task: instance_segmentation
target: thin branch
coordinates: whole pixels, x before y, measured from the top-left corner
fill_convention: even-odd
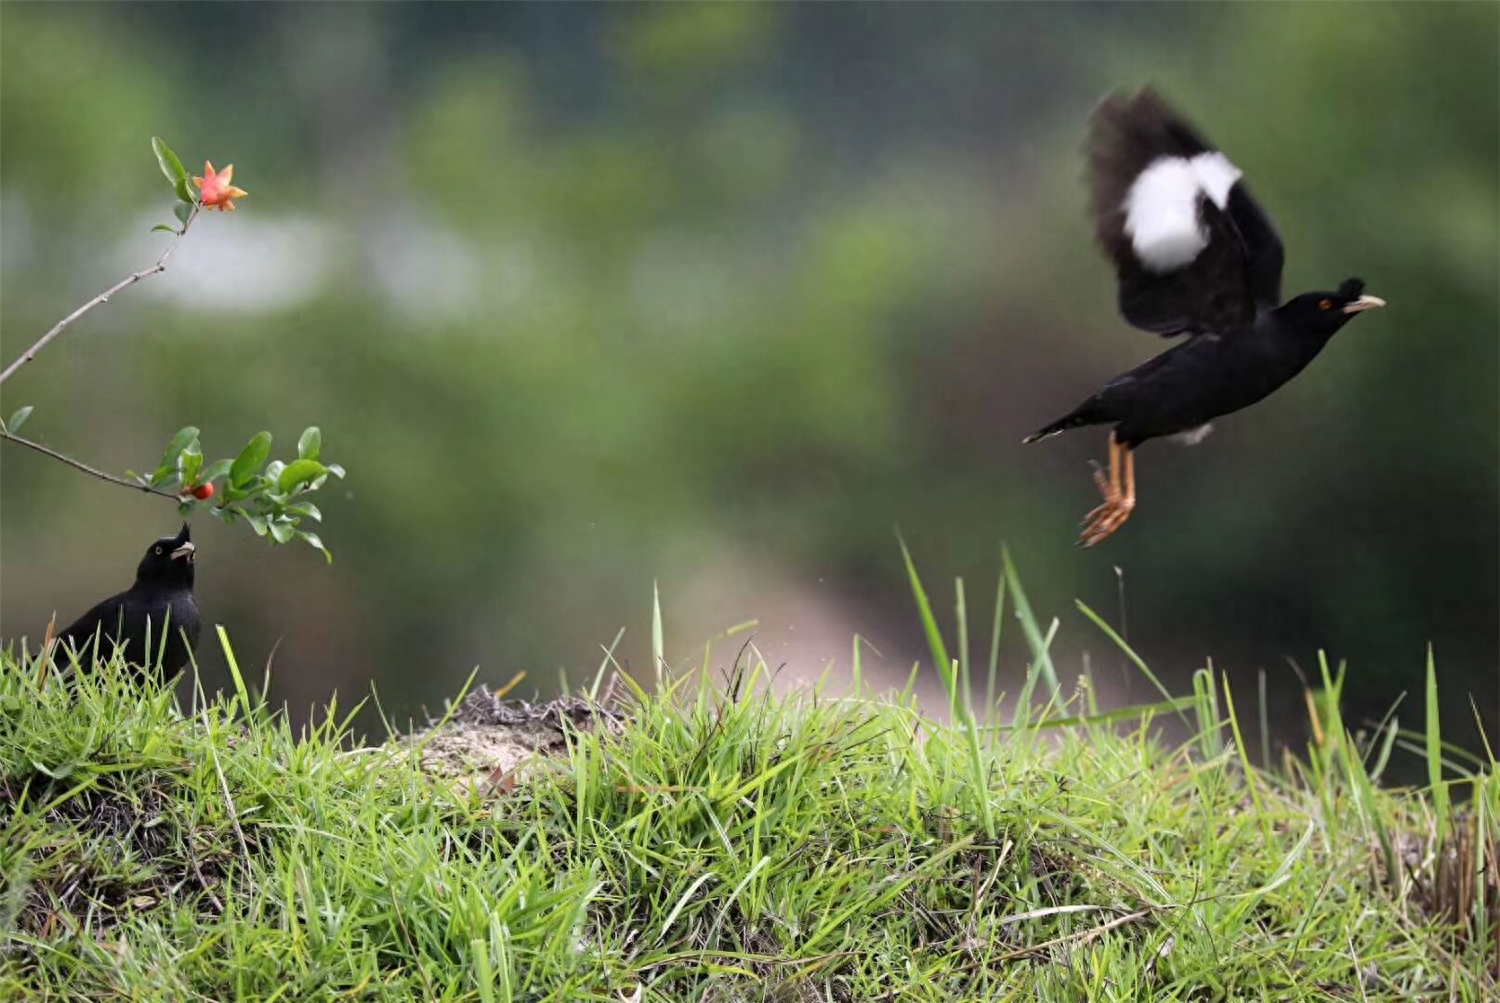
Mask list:
[[[0,431],[0,440],[10,441],[30,448],[49,457],[97,478],[120,486],[168,498],[178,503],[183,499],[176,494],[163,491],[148,485],[118,477],[85,464],[55,451],[41,444],[6,431]]]
[[[1100,925],[1050,940],[1044,943],[1026,947],[996,956],[993,960],[1002,962],[1015,960],[1025,956],[1067,943],[1085,942],[1120,926],[1140,920],[1149,915],[1153,910],[1146,908],[1118,917]]]
[[[108,302],[113,295],[149,276],[165,271],[169,260],[177,245],[185,235],[201,210],[201,205],[194,202],[194,208],[156,263],[151,267],[128,276],[83,304],[58,322],[35,343],[0,373],[0,385],[9,379],[21,366],[30,361],[51,341],[66,330],[79,319],[94,308]]]
[[[186,852],[191,866],[202,890],[206,893],[220,915],[224,912],[224,904],[218,897],[204,875],[198,863],[197,856],[192,847],[192,838],[190,834],[184,842],[184,848]]]

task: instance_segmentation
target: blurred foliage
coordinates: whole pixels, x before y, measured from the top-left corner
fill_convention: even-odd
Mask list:
[[[999,540],[1009,540],[1040,615],[1084,601],[1125,613],[1130,640],[1154,665],[1269,673],[1277,701],[1299,699],[1287,658],[1310,665],[1319,646],[1351,661],[1351,716],[1379,716],[1434,642],[1454,713],[1468,720],[1467,691],[1495,723],[1500,632],[1500,424],[1495,379],[1500,360],[1497,7],[1477,4],[1303,5],[381,5],[217,6],[209,19],[172,5],[6,5],[0,37],[3,325],[7,354],[76,288],[108,274],[136,221],[120,170],[149,128],[226,151],[256,184],[257,212],[233,220],[252,249],[189,247],[159,287],[77,331],[6,391],[49,414],[52,439],[117,456],[190,420],[247,437],[273,409],[285,436],[316,420],[336,436],[352,470],[328,543],[341,559],[325,577],[302,576],[296,559],[210,538],[200,566],[200,606],[247,650],[277,651],[277,684],[298,703],[375,679],[397,707],[435,701],[477,661],[489,676],[593,671],[600,643],[629,624],[625,654],[647,665],[639,632],[650,580],[660,578],[671,632],[687,641],[759,613],[756,589],[819,582],[838,603],[840,625],[883,642],[893,663],[921,649],[891,529],[897,523],[932,576],[992,581]],[[1392,308],[1342,334],[1302,379],[1191,450],[1153,444],[1141,458],[1142,506],[1127,529],[1097,553],[1072,550],[1074,523],[1094,502],[1085,462],[1104,442],[1087,432],[1022,450],[1020,437],[1163,345],[1125,327],[1086,225],[1078,148],[1090,105],[1107,89],[1152,81],[1166,90],[1243,168],[1287,240],[1289,291],[1361,276]],[[4,634],[37,633],[49,610],[77,605],[137,544],[69,481],[26,457],[4,456]],[[743,606],[671,618],[703,585],[744,578]],[[203,280],[229,260],[263,296],[217,303]]]

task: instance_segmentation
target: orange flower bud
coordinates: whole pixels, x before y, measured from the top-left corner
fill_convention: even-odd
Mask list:
[[[230,184],[234,169],[232,164],[226,166],[222,172],[215,172],[212,163],[205,161],[205,173],[203,177],[194,176],[192,180],[199,189],[201,202],[204,208],[233,211],[233,200],[248,195],[246,191]]]

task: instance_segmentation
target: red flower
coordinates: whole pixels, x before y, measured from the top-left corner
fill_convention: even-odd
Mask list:
[[[202,178],[195,175],[192,179],[200,191],[200,200],[205,209],[234,210],[233,200],[248,195],[246,191],[231,184],[234,169],[232,164],[226,166],[223,171],[216,173],[211,162],[205,161],[205,174]]]

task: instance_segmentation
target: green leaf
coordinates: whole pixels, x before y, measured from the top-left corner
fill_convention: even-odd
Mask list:
[[[298,454],[299,458],[310,460],[316,460],[321,446],[321,432],[317,426],[311,426],[304,431],[298,441]]]
[[[323,464],[311,459],[298,459],[285,467],[277,478],[277,488],[280,493],[287,494],[299,486],[325,474],[326,470]]]
[[[242,510],[236,510],[241,512],[249,523],[258,536],[265,536],[268,531],[267,518],[263,515]]]
[[[202,467],[203,457],[200,445],[195,441],[180,454],[180,468],[183,485],[193,485],[197,483],[197,476]]]
[[[299,502],[298,504],[288,507],[287,511],[301,516],[305,516],[321,523],[322,519],[320,510],[317,506],[310,502]]]
[[[174,205],[173,210],[174,214],[185,227],[192,214],[194,207],[191,203],[179,202]]]
[[[163,469],[175,471],[178,465],[178,458],[186,447],[198,438],[200,430],[196,427],[188,426],[179,430],[170,441],[164,453],[157,474],[161,473]]]
[[[179,515],[186,516],[194,509],[194,504],[193,499],[189,498],[180,502],[178,508]]]
[[[151,228],[151,232],[163,232],[178,233],[177,229],[167,224],[157,224]]]
[[[220,459],[206,466],[199,475],[199,483],[215,480],[228,474],[232,466],[232,461],[228,459]]]
[[[229,473],[229,483],[237,487],[243,487],[256,474],[269,455],[273,438],[269,432],[263,431],[253,437],[232,464]]]
[[[327,472],[341,479],[345,478],[345,470],[340,464],[327,464],[326,467]]]
[[[19,429],[33,411],[33,406],[28,405],[20,408],[15,412],[11,416],[5,424],[6,429],[13,434]]]
[[[277,543],[283,544],[289,542],[295,534],[294,526],[291,522],[278,519],[269,523],[268,527],[271,534]]]
[[[331,563],[332,559],[332,555],[323,544],[319,536],[315,533],[303,531],[298,531],[296,535],[323,553],[326,562]]]
[[[188,176],[180,160],[167,144],[158,137],[153,137],[151,143],[162,172],[179,196],[186,201],[191,202],[191,196],[187,194]]]

